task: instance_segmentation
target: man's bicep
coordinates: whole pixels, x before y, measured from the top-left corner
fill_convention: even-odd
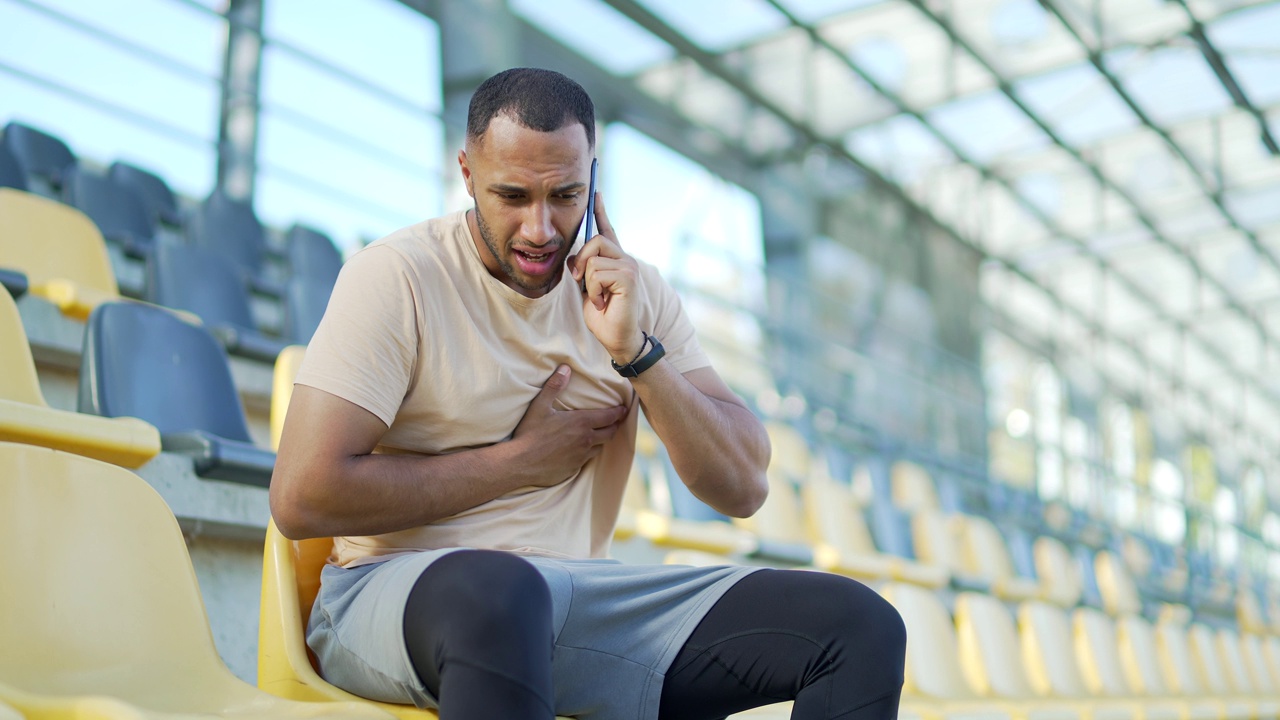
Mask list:
[[[389,427],[379,417],[369,410],[331,393],[302,384],[296,384],[292,394],[280,442],[279,460],[290,464],[295,461],[304,466],[315,461],[330,462],[339,458],[370,454]]]

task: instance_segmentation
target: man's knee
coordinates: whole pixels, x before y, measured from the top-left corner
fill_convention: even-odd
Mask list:
[[[840,576],[815,573],[810,581],[820,586],[805,594],[807,604],[814,606],[806,609],[796,608],[800,612],[811,613],[828,627],[854,653],[874,660],[876,664],[884,668],[896,668],[899,676],[904,662],[907,637],[904,623],[899,613],[890,603],[869,587],[855,580]]]
[[[463,550],[448,554],[432,563],[416,582],[406,607],[406,613],[443,622],[453,636],[504,635],[514,629],[525,631],[544,625],[549,627],[551,606],[549,590],[540,573],[529,562],[505,552],[481,550]]]

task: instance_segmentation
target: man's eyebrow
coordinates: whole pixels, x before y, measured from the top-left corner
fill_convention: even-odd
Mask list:
[[[524,194],[529,192],[528,188],[512,184],[498,183],[487,186],[490,192],[505,194]],[[552,194],[561,194],[572,191],[585,189],[586,184],[579,181],[566,184],[553,188]]]

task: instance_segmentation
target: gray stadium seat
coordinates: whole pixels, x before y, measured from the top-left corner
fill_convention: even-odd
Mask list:
[[[288,258],[292,275],[326,280],[331,288],[341,269],[343,259],[330,237],[312,228],[296,224],[288,231],[286,241]]]
[[[278,297],[284,292],[278,284],[267,281],[262,276],[265,263],[266,244],[264,231],[251,206],[247,203],[231,199],[219,190],[215,190],[198,209],[188,224],[189,234],[194,243],[216,251],[231,259],[243,272],[253,291]]]
[[[285,323],[285,336],[292,342],[302,344],[309,343],[325,312],[333,286],[332,282],[325,279],[296,275],[287,284],[284,315]]]
[[[29,126],[11,121],[4,127],[4,144],[14,156],[22,169],[28,190],[57,199],[67,170],[78,163],[76,157],[62,140]]]
[[[202,477],[267,487],[275,461],[275,453],[253,445],[225,353],[206,329],[188,323],[162,308],[138,303],[105,303],[94,310],[87,323],[81,360],[78,411],[108,417],[132,416],[143,419],[160,429],[163,450],[192,456],[196,473]]]
[[[243,278],[232,261],[219,253],[203,247],[161,242],[153,248],[147,267],[147,300],[160,305],[193,313],[201,318],[229,353],[272,363],[287,343],[266,336],[255,329],[247,289]]]
[[[7,268],[0,268],[0,286],[3,286],[14,300],[26,293],[29,288],[29,282],[26,274],[15,269]]]
[[[28,190],[24,172],[16,157],[4,144],[0,144],[0,187],[9,187],[21,190]]]
[[[112,181],[121,186],[131,188],[142,201],[154,230],[158,223],[179,227],[183,225],[183,218],[179,210],[177,198],[168,185],[162,178],[146,170],[130,164],[118,161],[109,166],[108,175]]]
[[[119,245],[127,256],[143,260],[150,251],[154,242],[153,225],[141,200],[135,192],[108,179],[79,167],[72,167],[67,172],[63,187],[63,200],[88,215],[95,223],[107,241]]]

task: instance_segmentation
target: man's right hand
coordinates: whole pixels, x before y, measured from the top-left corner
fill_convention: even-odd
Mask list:
[[[628,407],[622,406],[584,410],[562,410],[554,408],[554,401],[569,382],[571,371],[568,365],[560,365],[535,397],[515,430],[511,442],[520,444],[527,485],[550,487],[574,477],[588,460],[599,454],[602,446],[612,438],[628,414]]]

